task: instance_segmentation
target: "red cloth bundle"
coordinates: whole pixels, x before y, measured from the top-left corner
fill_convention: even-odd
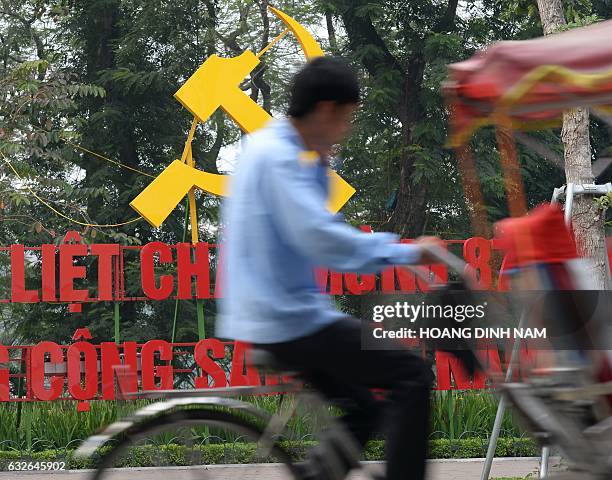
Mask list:
[[[563,213],[558,205],[552,204],[543,204],[531,211],[527,216],[502,220],[495,225],[495,234],[499,247],[507,252],[506,264],[503,269],[518,268],[537,263],[558,263],[573,259],[578,257],[575,242],[570,231],[565,224]]]

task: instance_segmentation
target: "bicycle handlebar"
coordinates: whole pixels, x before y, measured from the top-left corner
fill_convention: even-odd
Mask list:
[[[420,247],[432,258],[440,263],[444,264],[459,275],[466,287],[470,290],[475,290],[475,284],[473,270],[467,263],[457,256],[435,245],[431,245],[421,244]],[[408,265],[404,266],[429,283],[430,278],[425,274],[415,265]]]

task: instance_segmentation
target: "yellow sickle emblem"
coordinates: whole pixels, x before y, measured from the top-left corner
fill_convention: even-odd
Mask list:
[[[212,54],[174,95],[178,101],[194,115],[194,121],[205,122],[218,108],[222,108],[243,131],[250,133],[262,127],[271,117],[266,111],[238,87],[242,81],[260,62],[259,58],[249,50],[233,58],[222,58]],[[204,172],[192,166],[190,142],[195,126],[194,122],[183,157],[189,162],[175,160],[131,202],[130,206],[154,227],[159,227],[185,195],[198,188],[216,195],[223,195],[227,190],[227,176]],[[278,10],[270,7],[271,11],[278,17],[297,38],[307,59],[323,56],[323,51],[309,32],[293,18]],[[328,202],[328,208],[335,213],[343,206],[356,190],[330,168],[330,192]],[[191,192],[190,203],[194,199]]]

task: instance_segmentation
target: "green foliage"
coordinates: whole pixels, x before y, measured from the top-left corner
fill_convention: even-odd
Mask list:
[[[608,193],[599,197],[594,198],[593,200],[599,209],[604,210],[609,209],[612,205],[612,192],[608,192]]]
[[[134,447],[130,450],[129,454],[116,463],[116,467],[156,467],[160,465],[184,466],[191,465],[192,449],[176,444],[169,443],[161,446],[146,445]],[[251,463],[256,453],[257,445],[253,443],[236,442],[203,444],[199,446],[199,463],[208,465],[221,464],[240,464]],[[486,454],[487,444],[482,438],[464,438],[459,440],[437,439],[430,441],[428,458],[441,459],[480,458]],[[496,457],[537,456],[539,451],[533,440],[524,438],[499,438],[495,454]],[[67,460],[69,469],[84,469],[94,467],[96,459],[89,460],[75,459],[73,450],[44,450],[39,452],[27,453],[27,459],[35,461],[56,461]],[[308,450],[317,445],[316,441],[281,441],[279,445],[289,452],[293,461],[303,461]],[[385,443],[381,440],[375,440],[367,443],[362,456],[364,461],[380,461],[385,459]],[[8,462],[23,459],[20,451],[0,451],[0,467],[5,469]],[[263,458],[257,457],[257,461],[263,463],[275,463],[279,460],[272,456]],[[97,454],[102,455],[109,451],[109,447],[103,447]]]
[[[596,15],[597,14],[588,15],[583,17],[579,17],[575,20],[560,28],[559,31],[568,30],[573,28],[577,28],[587,26],[603,20]]]
[[[607,194],[593,199],[594,202],[599,209],[602,210],[602,214],[605,215],[607,210],[612,206],[612,192],[608,192]],[[612,227],[612,221],[606,221],[605,224],[606,227]]]
[[[145,400],[134,402],[97,401],[91,403],[91,411],[83,413],[77,412],[75,402],[71,401],[25,405],[21,417],[21,424],[17,425],[17,406],[13,404],[0,404],[0,450],[35,451],[50,449],[69,449],[107,425],[149,403]],[[433,391],[432,396],[432,420],[430,428],[432,439],[443,439],[454,441],[470,437],[483,439],[488,437],[495,418],[498,402],[497,398],[489,391]],[[290,419],[285,437],[287,440],[298,441],[311,438],[326,427],[330,415],[339,416],[342,412],[338,408],[329,407],[325,409],[313,409],[301,410]],[[281,396],[259,396],[242,398],[263,410],[272,413],[280,413],[292,408],[296,398],[292,395]],[[507,411],[502,424],[502,437],[522,437],[524,433]],[[217,433],[225,442],[238,441],[240,437],[224,430]],[[155,444],[160,445],[173,442],[174,435],[170,433],[155,439]]]
[[[126,404],[119,402],[92,402],[91,411],[86,413],[77,412],[75,402],[71,401],[50,403],[25,404],[21,413],[21,423],[17,426],[18,406],[14,404],[0,404],[0,450],[33,451],[40,451],[48,449],[66,449],[75,448],[84,439],[137,408],[145,405],[149,402],[142,401]]]
[[[346,208],[347,217],[356,224],[369,222],[379,229],[389,228],[416,236],[423,232],[448,238],[463,238],[472,234],[454,153],[446,148],[448,113],[439,88],[446,77],[448,64],[465,59],[494,40],[518,40],[541,35],[538,12],[535,3],[526,0],[469,2],[456,11],[448,8],[451,3],[426,1],[412,2],[376,1],[347,2],[340,0],[324,3],[338,14],[338,23],[345,26],[346,37],[339,38],[341,52],[352,57],[362,71],[366,93],[353,135],[341,151],[345,161],[340,171],[359,193]],[[495,221],[509,215],[497,143],[491,128],[476,133],[471,143],[478,166],[478,172],[490,220]],[[532,207],[549,198],[553,188],[564,183],[562,171],[537,154],[519,145],[519,156],[528,205]],[[399,224],[385,207],[387,200],[399,189],[399,204],[407,204],[406,210],[423,210],[423,216]],[[547,146],[558,153],[560,144],[558,132],[535,135]],[[586,19],[590,7],[584,2],[574,4],[567,17]]]
[[[271,16],[263,18],[257,2],[181,0],[174,2],[131,0],[96,0],[88,2],[20,2],[10,15],[1,13],[3,34],[0,44],[0,66],[4,83],[0,85],[1,117],[0,150],[8,156],[29,187],[61,212],[83,223],[117,223],[136,216],[128,204],[151,180],[73,147],[74,143],[120,163],[154,175],[181,154],[191,121],[191,115],[172,97],[178,88],[211,54],[232,58],[246,49],[257,52],[285,27]],[[143,222],[112,229],[80,226],[65,220],[39,203],[0,161],[0,204],[0,244],[23,243],[30,245],[61,242],[63,234],[70,229],[79,230],[86,243],[101,242],[135,245],[155,240],[175,243],[183,239],[183,206],[179,207],[157,232]],[[86,305],[83,314],[66,316],[65,308],[35,305],[2,305],[3,328],[25,343],[47,338],[65,342],[76,327],[88,326],[98,341],[113,338],[112,304]],[[289,76],[303,60],[296,41],[289,35],[262,58],[262,74],[244,84],[253,98],[277,114],[283,110]],[[232,163],[231,153],[241,136],[237,127],[219,111],[205,124],[198,127],[192,149],[197,166],[209,172],[218,172],[217,165]],[[170,339],[175,301],[120,305],[122,336],[129,340]],[[216,242],[219,200],[206,194],[196,195],[202,241]],[[180,302],[177,339],[185,342],[198,339],[193,302]],[[280,2],[274,4],[310,27],[321,21],[315,3]],[[125,263],[128,289],[134,290],[140,276],[136,255]],[[207,332],[213,332],[215,308],[214,301],[205,301]],[[39,278],[40,269],[34,261],[28,272],[28,281]],[[88,265],[88,275],[96,277],[96,263]],[[11,285],[0,285],[3,294]]]
[[[491,431],[499,400],[488,391],[451,391],[436,391],[432,398],[432,435],[447,438],[452,440],[465,437],[486,437]],[[502,429],[505,435],[511,437],[517,437],[522,435],[522,430],[513,418],[510,411],[506,411],[502,423]]]
[[[184,207],[178,207],[158,231],[141,222],[110,229],[74,225],[33,198],[27,186],[64,214],[84,223],[117,223],[136,216],[129,203],[151,179],[73,147],[73,143],[153,176],[181,154],[192,117],[172,96],[208,56],[233,57],[248,49],[256,53],[285,28],[273,15],[263,16],[259,0],[180,0],[168,2],[138,0],[42,1],[3,2],[0,17],[0,151],[10,160],[24,180],[20,183],[5,163],[0,161],[0,245],[59,243],[68,229],[79,230],[86,243],[103,242],[136,245],[155,240],[175,243],[184,236]],[[449,63],[463,60],[493,41],[531,38],[541,34],[537,9],[531,0],[461,2],[457,13],[447,9],[452,2],[421,0],[412,2],[324,0],[297,2],[282,0],[273,4],[301,22],[330,51],[327,19],[335,30],[337,52],[358,66],[365,93],[352,135],[341,149],[339,173],[358,190],[342,212],[352,224],[371,224],[375,230],[392,229],[414,235],[424,232],[448,238],[464,238],[472,234],[454,152],[446,148],[448,111],[439,90]],[[113,338],[113,304],[86,305],[82,315],[67,315],[65,306],[1,304],[0,323],[13,342],[33,342],[43,339],[68,340],[76,327],[89,326],[96,342]],[[290,34],[263,55],[261,65],[241,84],[244,91],[277,117],[285,111],[289,78],[305,60],[297,42]],[[212,173],[230,170],[241,131],[220,111],[198,128],[192,147],[197,166]],[[490,219],[496,220],[508,214],[495,137],[491,130],[480,131],[471,139]],[[127,339],[170,338],[176,303],[170,301],[145,304],[127,303],[120,305],[122,336]],[[563,173],[535,153],[519,145],[519,155],[529,207],[549,198],[553,188],[563,184]],[[582,0],[565,3],[567,20],[577,25],[612,16],[608,2]],[[202,241],[216,242],[219,198],[200,193],[196,195]],[[179,304],[177,338],[183,342],[197,339],[194,303],[186,301]],[[388,202],[399,191],[398,204],[423,214],[421,220],[394,224]],[[127,295],[138,295],[139,264],[136,257],[125,262]],[[610,140],[603,126],[593,120],[592,143],[596,153]],[[536,134],[550,149],[561,152],[557,132]],[[207,331],[212,333],[216,309],[214,301],[205,301]],[[40,267],[33,257],[27,283],[40,278]],[[6,298],[11,284],[0,283],[0,293]],[[0,268],[7,268],[8,256],[0,256]],[[95,277],[97,266],[90,262],[88,273]],[[403,196],[408,187],[415,195]]]

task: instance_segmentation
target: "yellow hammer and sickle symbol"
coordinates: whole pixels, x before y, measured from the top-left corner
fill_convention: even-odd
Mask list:
[[[223,109],[239,126],[245,133],[251,133],[265,125],[271,118],[267,112],[240,89],[240,83],[260,62],[258,56],[247,50],[236,58],[222,58],[212,54],[174,95],[178,101],[193,114],[196,120],[203,123],[219,108]],[[182,199],[192,188],[198,188],[216,195],[223,195],[227,190],[227,176],[202,171],[180,160],[175,160],[129,204],[154,227],[158,228]],[[307,59],[323,56],[323,52],[319,45],[306,29],[291,17],[276,9],[269,8],[297,38]],[[343,206],[356,190],[330,169],[330,188],[327,208],[335,213]]]

